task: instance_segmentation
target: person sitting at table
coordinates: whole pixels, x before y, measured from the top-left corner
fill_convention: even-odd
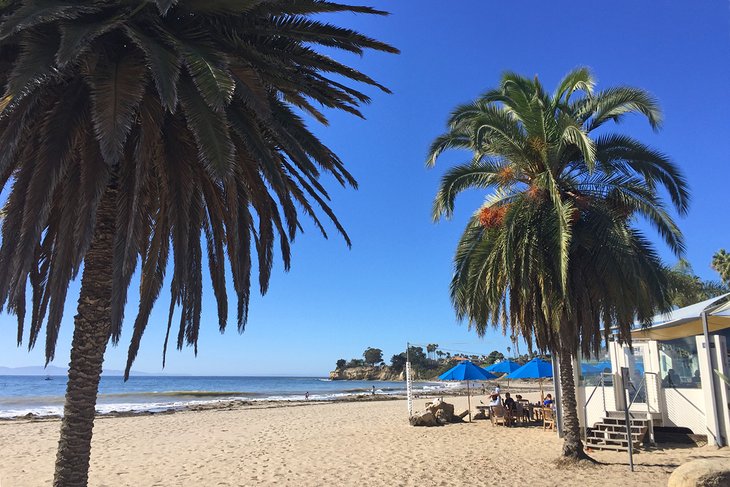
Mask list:
[[[554,403],[554,401],[551,395],[552,394],[547,394],[543,402],[543,406],[546,407],[553,407]]]
[[[681,384],[681,379],[674,369],[670,368],[662,383],[663,387],[674,387]]]
[[[491,401],[488,406],[501,406],[502,404],[501,398],[499,394],[492,394],[491,397]]]
[[[515,401],[514,399],[510,397],[510,393],[506,392],[505,394],[504,407],[512,411],[515,409]]]
[[[533,420],[532,419],[531,414],[532,406],[529,402],[528,400],[523,399],[522,395],[517,394],[515,397],[516,402],[522,404],[523,406],[523,416],[529,421]]]

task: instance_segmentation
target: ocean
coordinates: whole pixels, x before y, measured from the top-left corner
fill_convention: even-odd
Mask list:
[[[126,383],[119,376],[103,376],[100,383],[97,412],[104,415],[113,412],[156,412],[193,406],[233,400],[259,401],[268,400],[302,401],[308,392],[310,400],[322,401],[340,399],[363,394],[371,394],[374,385],[377,394],[405,395],[405,382],[365,381],[331,381],[327,378],[313,377],[213,377],[191,376],[147,376],[131,377]],[[0,376],[0,419],[24,416],[30,413],[37,416],[62,415],[66,383],[66,376]],[[458,385],[457,383],[419,382],[414,384],[414,393],[432,393]]]

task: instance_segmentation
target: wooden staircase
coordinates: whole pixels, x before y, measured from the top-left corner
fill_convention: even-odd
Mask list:
[[[609,412],[607,417],[602,418],[601,422],[597,423],[586,438],[586,447],[593,449],[613,450],[624,451],[628,451],[628,442],[624,412]],[[650,419],[630,417],[630,432],[634,450],[641,448],[649,428]]]

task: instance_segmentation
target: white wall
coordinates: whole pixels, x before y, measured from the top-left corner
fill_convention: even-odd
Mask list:
[[[685,427],[689,428],[696,434],[707,434],[706,419],[704,405],[704,393],[702,389],[682,389],[664,388],[663,391],[665,406],[662,411],[663,425],[668,426]]]
[[[600,385],[587,405],[587,425],[592,428],[595,423],[599,423],[605,415],[603,394]],[[605,387],[605,406],[607,411],[616,411],[615,397],[613,387]],[[585,387],[580,385],[579,397],[588,398],[593,390],[594,386]],[[583,412],[582,407],[578,414],[581,419],[581,426],[583,426]],[[583,404],[581,401],[579,404]]]

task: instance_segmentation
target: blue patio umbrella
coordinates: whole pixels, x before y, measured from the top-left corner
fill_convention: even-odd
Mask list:
[[[484,380],[495,379],[498,377],[493,374],[467,360],[460,362],[460,363],[439,376],[439,380],[454,381],[467,381],[468,402],[469,420],[471,423],[470,389],[468,380]]]
[[[553,371],[552,364],[537,357],[536,357],[518,369],[508,374],[507,378],[512,379],[528,379],[532,378],[535,379],[549,378],[553,377]]]
[[[584,374],[598,374],[602,372],[604,368],[600,367],[599,367],[595,364],[582,363],[581,366],[581,373]]]
[[[519,363],[511,360],[504,360],[491,365],[485,369],[490,372],[503,373],[510,373],[516,370],[521,367]]]
[[[611,365],[610,361],[602,361],[595,364],[583,363],[581,365],[581,372],[584,374],[599,374],[603,373],[606,369],[611,370]]]
[[[539,379],[541,395],[542,397],[542,378],[553,378],[553,371],[552,364],[537,357],[528,362],[523,366],[507,375],[506,378],[511,379]]]
[[[611,362],[608,360],[606,360],[599,362],[594,366],[600,369],[600,372],[604,372],[607,368],[609,372],[610,372],[612,368]]]

